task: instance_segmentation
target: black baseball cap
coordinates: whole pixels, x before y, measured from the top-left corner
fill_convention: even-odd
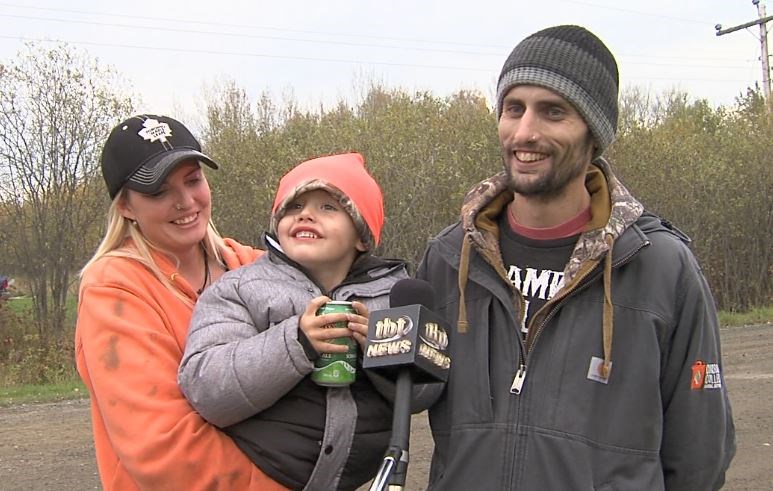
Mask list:
[[[218,168],[218,164],[201,152],[201,145],[184,125],[171,117],[145,114],[131,117],[113,128],[103,148],[101,159],[101,167],[111,200],[124,187],[147,194],[156,193],[169,174],[180,162],[188,160],[196,160],[214,169]]]

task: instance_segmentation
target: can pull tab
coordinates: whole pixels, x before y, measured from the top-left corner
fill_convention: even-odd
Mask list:
[[[526,367],[523,365],[521,365],[516,373],[511,386],[510,391],[513,394],[520,394],[524,381],[526,373]]]

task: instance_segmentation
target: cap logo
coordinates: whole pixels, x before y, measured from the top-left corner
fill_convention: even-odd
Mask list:
[[[165,143],[167,142],[167,138],[172,136],[171,130],[168,124],[160,122],[155,119],[149,118],[143,122],[143,129],[138,132],[138,135],[152,143],[158,141]]]

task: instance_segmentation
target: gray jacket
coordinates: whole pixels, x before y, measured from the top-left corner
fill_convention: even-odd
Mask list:
[[[371,277],[365,281],[344,283],[332,292],[324,292],[299,269],[280,254],[268,253],[252,264],[227,273],[201,296],[194,310],[189,334],[179,373],[179,385],[195,409],[207,420],[220,427],[232,425],[271,408],[312,372],[313,364],[298,339],[299,319],[312,298],[325,294],[336,300],[356,299],[364,303],[371,311],[388,307],[388,292],[397,280],[407,277],[404,263],[393,261],[390,266],[366,272]],[[337,489],[354,440],[358,411],[357,402],[348,387],[326,389],[326,417],[322,441],[310,441],[306,444],[320,453],[305,490],[328,490]],[[375,380],[388,393],[392,386],[382,380]],[[377,468],[380,454],[375,456],[373,464]],[[368,372],[368,377],[380,378]]]
[[[496,218],[512,199],[503,173],[483,182],[466,197],[461,222],[445,230],[431,242],[417,275],[433,283],[438,291],[439,312],[454,326],[448,336],[452,362],[447,388],[429,414],[435,445],[430,477],[430,490],[710,490],[720,488],[735,450],[732,415],[721,371],[720,340],[713,300],[704,277],[686,243],[688,239],[661,219],[642,212],[642,207],[614,177],[602,159],[590,173],[593,218],[608,217],[602,225],[582,234],[565,269],[565,284],[531,320],[526,341],[519,333],[525,300],[507,279],[499,250]],[[596,369],[605,362],[609,363],[607,383],[601,382]],[[611,303],[605,303],[605,293],[611,295]]]

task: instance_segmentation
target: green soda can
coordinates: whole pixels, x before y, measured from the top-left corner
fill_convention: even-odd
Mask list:
[[[351,385],[355,380],[356,374],[357,342],[350,336],[328,340],[329,343],[347,345],[349,350],[345,353],[322,353],[316,361],[315,366],[310,378],[319,385],[335,387]],[[330,301],[317,310],[316,315],[320,315],[332,313],[356,313],[350,301]],[[347,322],[337,322],[324,326],[328,328],[347,327]]]

